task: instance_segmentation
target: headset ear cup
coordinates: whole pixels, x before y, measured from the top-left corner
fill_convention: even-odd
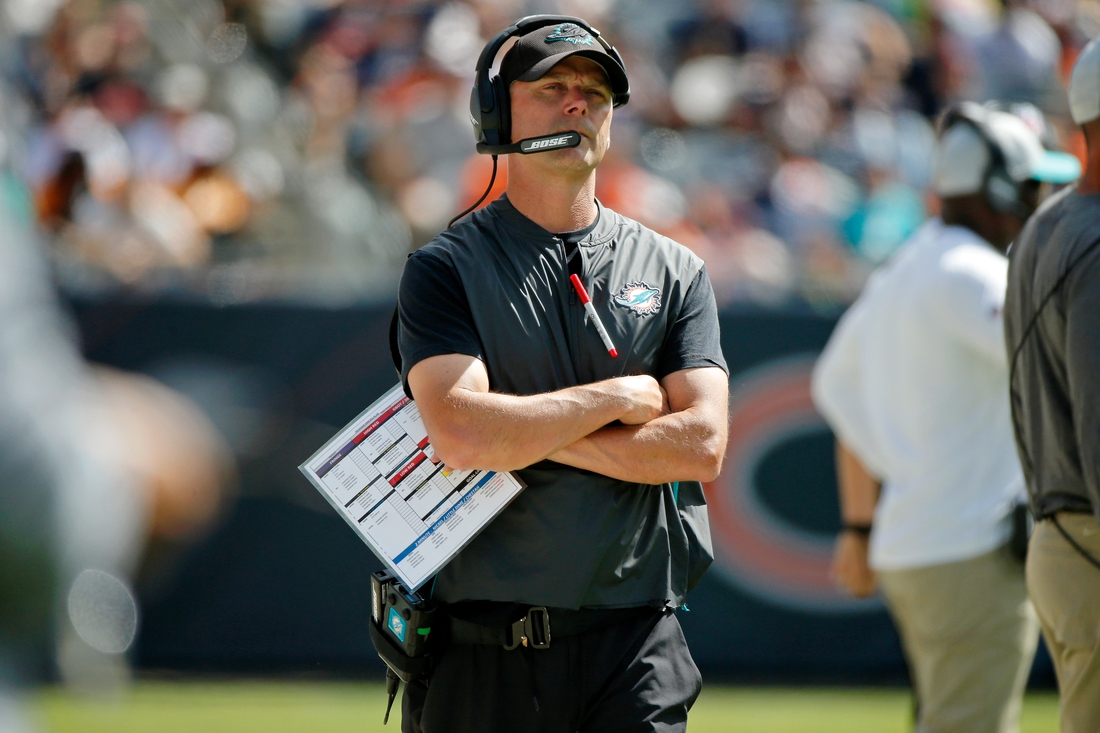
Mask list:
[[[470,116],[474,129],[475,143],[482,143],[486,142],[485,135],[483,128],[481,107],[479,90],[477,85],[475,84],[471,91],[470,108]]]
[[[1017,213],[1022,205],[1019,195],[1019,188],[1004,172],[996,171],[989,175],[986,182],[985,191],[987,200],[995,210],[1004,213]]]
[[[492,77],[487,88],[488,111],[483,111],[480,91],[476,87],[471,100],[471,116],[474,121],[475,130],[478,135],[478,142],[493,146],[509,144],[510,138],[510,101],[502,79],[498,75]]]
[[[491,81],[496,104],[494,110],[496,116],[497,128],[499,132],[499,144],[505,145],[511,143],[511,130],[510,97],[509,90],[500,76],[496,74]]]

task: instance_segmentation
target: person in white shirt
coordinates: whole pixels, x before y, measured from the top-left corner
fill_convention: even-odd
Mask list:
[[[1038,625],[1026,594],[1022,564],[1007,551],[1014,505],[1023,499],[1022,477],[1012,433],[1002,315],[1007,279],[1006,250],[1049,185],[1076,180],[1081,167],[1074,157],[1044,150],[1037,133],[1013,115],[966,102],[947,112],[941,123],[933,188],[942,201],[941,215],[926,222],[884,267],[872,276],[860,298],[841,319],[814,371],[813,401],[837,436],[841,510],[845,526],[836,543],[833,571],[840,586],[862,598],[881,588],[904,645],[918,703],[916,732],[1005,733],[1018,730],[1021,698],[1037,643]]]

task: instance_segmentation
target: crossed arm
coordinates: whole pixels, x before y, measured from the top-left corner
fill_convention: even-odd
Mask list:
[[[478,468],[509,472],[548,459],[627,481],[651,484],[689,480],[710,481],[718,475],[726,447],[728,383],[725,372],[715,367],[682,370],[666,376],[661,383],[646,375],[622,377],[537,395],[517,396],[490,392],[488,376],[483,363],[472,356],[452,354],[427,358],[409,370],[409,384],[437,453],[444,462],[459,469]]]

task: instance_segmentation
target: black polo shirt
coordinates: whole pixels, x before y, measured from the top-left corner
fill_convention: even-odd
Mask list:
[[[409,368],[425,358],[448,353],[468,354],[485,362],[492,391],[522,395],[539,394],[625,375],[644,373],[659,378],[688,367],[726,367],[720,346],[716,306],[703,262],[683,246],[601,206],[596,224],[578,241],[580,275],[620,356],[611,358],[570,285],[566,242],[524,217],[504,197],[445,231],[409,258],[400,285],[398,338],[406,387]],[[444,601],[493,600],[559,607],[679,606],[711,561],[712,553],[704,495],[698,481],[655,486],[632,483],[544,460],[517,472],[529,487],[439,574],[432,590],[433,597]]]

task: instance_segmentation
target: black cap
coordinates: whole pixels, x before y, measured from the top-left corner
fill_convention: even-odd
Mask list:
[[[577,55],[591,59],[602,66],[608,78],[616,107],[624,104],[629,97],[629,84],[625,70],[617,55],[609,54],[601,42],[584,28],[574,23],[567,22],[557,25],[541,27],[519,37],[501,61],[500,76],[507,86],[514,81],[534,81],[541,78],[554,66],[568,56]]]

